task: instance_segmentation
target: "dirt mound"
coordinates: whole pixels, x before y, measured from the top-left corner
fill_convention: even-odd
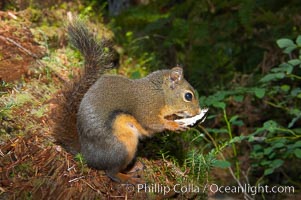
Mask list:
[[[128,196],[132,197],[134,196],[143,198],[144,194],[136,195],[132,191],[128,191],[127,186],[114,183],[107,178],[102,171],[93,170],[85,167],[73,160],[72,156],[61,149],[60,146],[53,145],[47,146],[43,145],[49,138],[43,137],[36,135],[32,135],[25,137],[18,137],[11,141],[1,148],[1,162],[0,169],[1,189],[7,198],[14,198],[16,197],[24,199],[28,198],[37,199],[84,199],[88,197],[91,199],[117,197],[125,198]]]

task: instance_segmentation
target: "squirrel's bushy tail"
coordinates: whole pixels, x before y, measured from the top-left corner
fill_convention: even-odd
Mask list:
[[[68,26],[68,34],[70,42],[73,46],[79,50],[84,57],[85,61],[85,74],[89,74],[93,71],[99,74],[103,73],[104,70],[112,67],[111,59],[107,59],[112,56],[109,50],[111,46],[111,42],[106,39],[102,39],[101,41],[97,40],[96,35],[89,31],[86,24],[83,20],[77,19],[70,22]]]
[[[105,39],[97,40],[95,35],[88,30],[85,22],[81,20],[77,19],[70,22],[67,29],[70,42],[73,46],[79,50],[84,57],[85,63],[85,67],[79,75],[73,79],[72,83],[66,83],[65,88],[57,94],[56,103],[57,105],[53,111],[52,116],[54,124],[54,136],[57,142],[66,148],[70,152],[74,154],[79,152],[80,148],[79,143],[76,125],[76,115],[81,101],[84,95],[90,87],[104,72],[105,70],[114,67],[114,62],[111,41]]]

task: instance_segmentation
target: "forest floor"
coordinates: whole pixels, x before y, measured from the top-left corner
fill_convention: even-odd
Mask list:
[[[53,135],[53,123],[50,112],[56,107],[56,98],[65,83],[71,81],[70,77],[81,69],[73,64],[82,62],[73,56],[71,49],[67,47],[65,34],[55,41],[60,41],[59,47],[52,52],[47,48],[50,43],[41,45],[43,38],[47,37],[47,41],[51,41],[51,33],[31,21],[34,15],[30,9],[18,12],[0,12],[0,80],[3,81],[0,86],[0,199],[134,199],[158,199],[167,197],[188,198],[199,196],[206,196],[206,194],[180,194],[170,193],[165,196],[155,191],[147,192],[140,191],[132,186],[119,184],[111,181],[103,172],[89,168],[79,159],[67,152],[55,142]],[[185,180],[185,173],[167,160],[139,158],[146,168],[140,175],[145,179],[158,184],[162,183],[166,186],[173,186],[177,179]],[[61,28],[54,31],[56,36],[65,29]]]

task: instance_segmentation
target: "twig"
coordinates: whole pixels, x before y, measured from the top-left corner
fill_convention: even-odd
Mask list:
[[[98,190],[86,181],[83,179],[80,180],[82,181],[90,187],[90,188],[98,193],[100,193],[100,191]]]
[[[228,167],[228,168],[230,172],[230,173],[234,179],[241,188],[243,188],[242,184],[241,183],[237,178],[234,173],[231,167]],[[247,200],[252,200],[255,198],[252,198],[249,194],[248,195],[246,191],[243,191],[244,195],[244,198]],[[225,160],[224,156],[223,159]],[[219,154],[222,155],[222,153]]]
[[[70,171],[75,168],[75,165],[74,165],[71,167],[68,166],[67,171]],[[69,161],[68,164],[69,166]]]
[[[250,169],[249,167],[246,174],[243,170],[242,173],[243,175],[246,180],[247,184],[251,183],[249,181],[248,175],[250,171]]]
[[[16,15],[11,12],[8,12],[8,15],[15,20],[18,19]]]
[[[115,196],[109,196],[112,198],[126,198],[126,196],[117,196],[113,195]]]
[[[0,38],[3,40],[5,40],[13,44],[24,51],[24,52],[33,57],[36,59],[39,59],[38,56],[27,49],[20,44],[11,39],[7,37],[1,36],[0,34]]]
[[[82,177],[75,178],[68,181],[69,183],[77,181],[83,178],[85,178],[85,176],[80,176]]]
[[[5,192],[5,189],[1,187],[0,188],[0,195]]]
[[[2,152],[0,148],[0,154],[3,158],[5,156],[3,152]]]

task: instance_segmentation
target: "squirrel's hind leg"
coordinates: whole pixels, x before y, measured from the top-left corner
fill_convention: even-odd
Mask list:
[[[147,134],[147,132],[138,122],[134,117],[129,114],[123,113],[119,113],[115,118],[112,125],[112,131],[119,143],[121,143],[125,149],[126,153],[126,157],[124,159],[123,166],[118,166],[118,168],[107,170],[107,174],[112,180],[123,183],[128,183],[132,184],[143,183],[143,182],[140,178],[136,178],[134,173],[130,175],[121,172],[125,171],[132,163],[132,167],[135,162],[135,156],[137,148],[139,136]]]
[[[122,171],[122,173],[131,174],[139,172],[145,169],[146,168],[145,164],[141,161],[139,161],[141,160],[137,161],[136,156],[131,162],[126,168],[126,169]]]

